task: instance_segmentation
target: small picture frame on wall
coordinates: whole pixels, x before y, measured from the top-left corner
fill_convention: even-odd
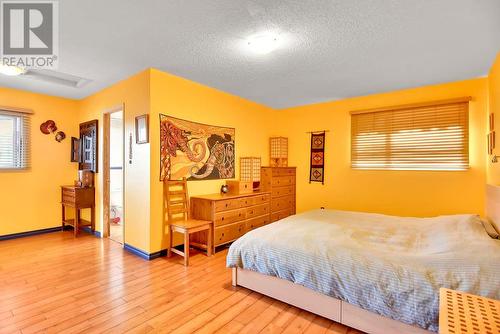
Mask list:
[[[137,116],[135,119],[136,144],[142,144],[149,143],[149,115],[147,114],[143,114],[145,115]]]
[[[80,162],[80,142],[79,138],[73,137],[71,139],[71,162]]]

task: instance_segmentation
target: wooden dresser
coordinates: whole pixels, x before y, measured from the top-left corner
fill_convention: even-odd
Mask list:
[[[270,200],[271,196],[270,192],[261,191],[247,194],[216,194],[191,197],[191,219],[208,220],[214,222],[213,236],[212,234],[214,252],[216,247],[231,242],[235,240],[247,232],[253,229],[270,223]],[[206,243],[206,234],[193,234],[192,239],[194,243]]]
[[[261,167],[261,186],[264,191],[269,191],[271,194],[271,222],[274,222],[289,216],[295,214],[296,210],[296,167]]]
[[[61,195],[62,217],[62,226],[63,230],[66,224],[74,227],[74,236],[77,236],[80,227],[85,226],[90,226],[93,233],[95,229],[95,187],[85,188],[81,188],[73,186],[61,186]],[[91,221],[89,222],[80,218],[80,209],[91,208]],[[66,205],[75,209],[75,219],[66,219],[65,209]]]

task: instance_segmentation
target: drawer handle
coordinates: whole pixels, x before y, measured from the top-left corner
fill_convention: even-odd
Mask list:
[[[254,213],[253,209],[251,212],[250,210],[250,214],[253,214]]]
[[[226,209],[227,208],[229,204],[227,202],[225,205]]]
[[[239,217],[241,217],[241,215],[243,214],[239,213]]]
[[[222,216],[221,221],[224,221],[224,217],[223,218]]]

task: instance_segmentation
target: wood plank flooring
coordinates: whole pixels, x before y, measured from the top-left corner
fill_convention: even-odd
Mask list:
[[[195,253],[188,269],[183,266],[181,257],[161,258],[151,261],[146,261],[124,251],[120,245],[112,241],[99,239],[86,234],[75,240],[70,232],[60,232],[0,242],[0,333],[205,333],[309,333],[352,334],[360,332],[241,287],[235,288],[231,286],[230,270],[225,267],[226,250],[208,258],[200,253]]]

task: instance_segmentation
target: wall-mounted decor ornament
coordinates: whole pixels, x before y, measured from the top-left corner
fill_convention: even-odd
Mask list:
[[[66,134],[62,131],[58,131],[55,136],[55,140],[58,142],[59,142],[63,141],[66,137]]]
[[[284,137],[270,137],[270,167],[288,167],[288,138]]]
[[[311,132],[311,142],[310,165],[310,178],[309,182],[320,182],[324,184],[325,155],[325,134],[326,130],[321,132]]]
[[[40,130],[42,133],[47,135],[55,132],[56,130],[57,132],[57,127],[54,121],[52,120],[47,120],[47,121],[41,124],[40,126]]]
[[[229,179],[235,177],[235,129],[231,128],[208,125],[175,118],[160,114],[160,180],[169,179],[176,180],[185,177],[190,180]]]

